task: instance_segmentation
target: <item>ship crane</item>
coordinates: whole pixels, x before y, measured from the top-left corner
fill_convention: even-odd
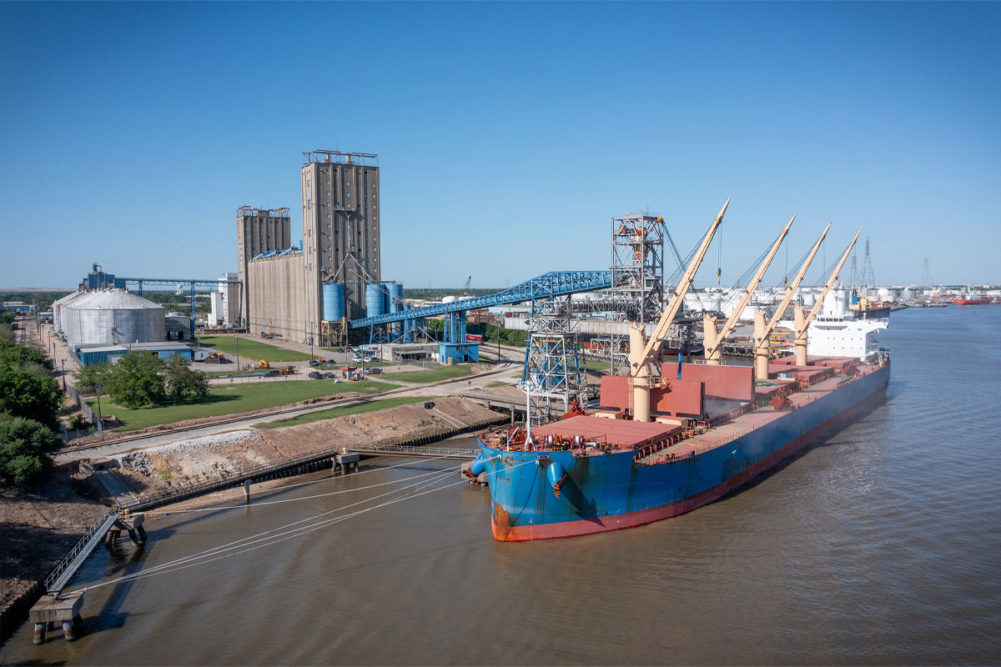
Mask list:
[[[747,305],[760,283],[788,232],[796,216],[793,215],[774,243],[765,259],[749,283],[740,300],[723,326],[721,330],[717,331],[717,318],[712,314],[708,313],[704,314],[704,340],[705,360],[708,365],[720,365],[722,361],[722,350],[725,339],[730,335]]]
[[[660,384],[659,369],[656,363],[656,358],[689,289],[730,202],[728,198],[711,225],[688,267],[675,289],[670,301],[661,316],[651,337],[647,339],[643,325],[634,322],[630,324],[629,356],[630,380],[632,395],[633,421],[650,422],[650,398],[651,388]]]
[[[829,222],[809,253],[806,259],[793,280],[787,287],[782,299],[771,318],[766,325],[764,312],[759,309],[754,310],[754,375],[757,380],[768,380],[769,338],[771,333],[780,320],[799,286],[825,238],[831,225]]]
[[[854,246],[861,232],[861,227],[848,246],[836,267],[815,302],[808,316],[804,314],[804,308],[800,305],[795,305],[794,310],[795,342],[795,358],[796,364],[801,366],[807,364],[807,355],[808,329],[814,318],[821,310],[825,299],[837,278]]]

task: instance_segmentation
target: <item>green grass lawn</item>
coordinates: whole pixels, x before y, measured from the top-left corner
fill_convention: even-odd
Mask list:
[[[463,377],[471,374],[471,368],[467,365],[456,365],[454,366],[441,366],[437,368],[429,370],[400,372],[394,373],[385,373],[381,376],[390,381],[399,381],[417,383],[429,383],[454,378]]]
[[[605,361],[587,360],[585,364],[586,369],[590,371],[608,373],[609,369],[609,362]]]
[[[511,386],[511,383],[507,382],[497,381],[498,382],[493,382],[486,385],[485,384],[485,388],[494,388],[506,386]]]
[[[253,338],[239,337],[239,344],[236,336],[210,336],[200,338],[198,342],[203,346],[211,348],[227,353],[236,355],[239,348],[239,357],[256,361],[261,359],[271,362],[296,361],[308,360],[312,357],[307,353],[290,350],[259,342]]]
[[[422,396],[418,397],[395,397],[380,399],[367,403],[330,409],[297,416],[292,418],[271,422],[255,424],[255,428],[262,428],[267,429],[291,426],[343,416],[364,413],[387,408],[433,400],[433,397]]]
[[[302,381],[268,382],[210,386],[208,397],[196,402],[160,406],[133,410],[112,404],[109,397],[102,396],[102,410],[104,415],[114,415],[124,424],[115,431],[129,431],[155,425],[171,423],[191,419],[233,414],[290,404],[306,399],[351,392],[376,394],[396,387],[388,383],[369,381],[334,383],[329,380],[308,380]],[[96,399],[88,399],[88,403],[96,410]]]

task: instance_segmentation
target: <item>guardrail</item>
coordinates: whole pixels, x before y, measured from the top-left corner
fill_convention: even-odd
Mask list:
[[[70,551],[58,562],[44,581],[44,587],[47,591],[52,590],[52,585],[58,580],[86,549],[88,556],[93,547],[92,541],[98,533],[107,530],[117,517],[117,511],[110,511],[93,524]]]

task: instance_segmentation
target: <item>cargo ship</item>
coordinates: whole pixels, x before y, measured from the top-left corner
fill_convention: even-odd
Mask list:
[[[952,304],[960,306],[971,305],[988,305],[998,303],[995,299],[985,296],[970,298],[971,297],[963,298],[956,298],[952,300]]]
[[[773,316],[766,324],[764,313],[755,311],[755,357],[754,366],[722,366],[720,349],[788,230],[787,224],[733,315],[719,331],[713,317],[705,317],[705,363],[664,362],[662,344],[727,205],[723,206],[651,336],[637,325],[630,326],[630,376],[602,376],[600,407],[587,413],[574,407],[557,422],[489,430],[479,436],[479,457],[463,470],[469,479],[488,484],[491,500],[491,530],[497,541],[520,541],[573,537],[638,526],[682,514],[719,499],[879,403],[891,377],[889,357],[871,335],[863,334],[861,356],[806,354],[812,316],[795,306],[795,353],[771,360],[770,337],[826,234],[822,234]],[[853,246],[857,233],[814,306],[817,313]],[[860,329],[845,328],[840,336],[859,336]],[[838,339],[829,331],[826,340]]]

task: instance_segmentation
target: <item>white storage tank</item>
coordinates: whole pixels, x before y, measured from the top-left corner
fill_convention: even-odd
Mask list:
[[[114,343],[161,342],[165,340],[165,320],[163,307],[150,301],[121,289],[91,291],[62,310],[67,316],[64,320],[65,334],[71,346]]]
[[[65,309],[73,303],[86,295],[88,293],[81,290],[72,293],[58,300],[53,303],[53,325],[56,332],[62,332],[64,329],[63,318],[65,314]]]

